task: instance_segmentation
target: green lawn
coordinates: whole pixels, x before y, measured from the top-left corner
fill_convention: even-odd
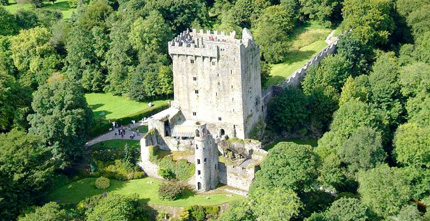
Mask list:
[[[106,190],[100,190],[95,187],[94,183],[96,178],[85,178],[71,183],[59,188],[46,197],[48,201],[54,201],[62,203],[67,203],[76,204],[85,198],[106,192],[112,192],[126,195],[130,195],[135,193],[139,195],[139,198],[147,200],[149,204],[152,204],[182,207],[196,205],[216,205],[241,199],[244,197],[234,194],[230,197],[226,196],[231,193],[228,193],[221,190],[213,194],[200,194],[187,196],[174,201],[165,201],[158,198],[158,187],[163,181],[151,178],[146,178],[128,181],[111,180],[111,186]],[[152,180],[152,184],[147,183]],[[209,200],[205,198],[209,196]]]
[[[148,131],[148,127],[149,126],[144,125],[140,126],[137,128],[140,133],[147,133]]]
[[[107,149],[124,149],[124,148],[126,144],[132,149],[139,149],[140,147],[140,141],[136,140],[108,140],[110,141],[101,142],[96,144],[92,146],[91,147],[92,150]]]
[[[279,140],[263,148],[266,150],[269,150],[273,148],[273,147],[280,142],[291,142],[302,145],[309,145],[313,147],[316,147],[318,143],[317,144],[318,140],[316,139],[309,139],[305,140],[295,139],[289,139],[285,140]]]
[[[327,46],[327,43],[325,43],[325,38],[329,35],[332,30],[330,29],[324,28],[315,24],[310,24],[310,25],[299,27],[292,35],[292,45],[293,49],[292,52],[287,55],[285,62],[278,64],[272,65],[269,79],[265,86],[275,85],[280,83],[290,76],[297,70],[305,64],[310,59]]]
[[[63,14],[63,18],[66,19],[70,19],[72,12],[76,11],[76,9],[72,8],[70,8],[68,1],[69,0],[58,0],[53,5],[50,1],[45,1],[42,8],[52,9],[56,9],[61,11]],[[34,8],[29,4],[18,4],[14,1],[13,0],[9,0],[9,5],[7,6],[2,6],[4,7],[9,11],[13,13],[16,13],[19,9],[30,10]]]
[[[140,102],[134,101],[126,97],[120,96],[115,96],[111,94],[107,93],[89,93],[85,95],[85,96],[90,107],[93,111],[96,119],[104,116],[108,120],[118,119],[129,116],[144,110],[149,109],[148,102]],[[156,106],[167,103],[167,100],[156,100],[158,101],[151,102]]]

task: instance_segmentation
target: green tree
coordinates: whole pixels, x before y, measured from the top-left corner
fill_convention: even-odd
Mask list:
[[[294,191],[290,189],[285,189],[280,187],[270,188],[271,189],[258,188],[253,191],[250,198],[251,208],[254,215],[258,220],[289,220],[294,217],[298,215],[300,210],[303,206],[300,199]]]
[[[313,89],[319,86],[324,87],[331,86],[339,92],[349,76],[351,75],[352,64],[341,54],[335,54],[327,57],[321,61],[321,63],[312,70],[307,73],[302,83],[303,90],[306,95],[310,95]]]
[[[422,92],[415,97],[412,97],[408,99],[406,107],[408,114],[408,122],[411,123],[415,123],[420,126],[430,126],[430,96],[426,93]]]
[[[367,206],[378,215],[383,217],[387,217],[395,215],[399,212],[401,207],[409,201],[411,197],[411,190],[407,180],[400,169],[396,168],[391,168],[386,165],[381,165],[377,167],[364,172],[363,171],[358,174],[359,187],[358,191],[361,196],[362,203]]]
[[[417,96],[421,92],[430,92],[430,65],[423,63],[413,63],[402,68],[400,72],[399,78],[399,82],[401,85],[401,91],[403,96],[407,97],[412,96]]]
[[[430,51],[429,53],[430,45],[430,31],[428,31],[421,35],[417,38],[416,43],[414,54],[414,57],[419,61],[424,62],[428,64],[430,64]]]
[[[20,29],[26,29],[35,28],[38,24],[39,23],[37,15],[34,10],[25,10],[21,9],[16,12],[16,23]]]
[[[262,52],[262,57],[270,63],[276,63],[284,61],[286,53],[290,51],[290,44],[288,40],[288,33],[294,25],[295,21],[288,12],[285,8],[280,5],[271,6],[266,8],[256,22],[255,27],[255,33],[256,43],[261,46]]]
[[[111,40],[109,49],[106,54],[105,57],[108,73],[106,80],[107,84],[105,88],[106,91],[111,92],[115,95],[120,95],[128,92],[128,87],[129,83],[128,74],[133,73],[134,67],[133,67],[136,63],[136,55],[129,40],[128,34],[130,31],[131,23],[132,21],[121,18],[112,25],[111,31],[109,36]]]
[[[101,199],[88,215],[86,220],[92,221],[107,220],[105,221],[124,220],[135,220],[143,216],[142,206],[139,202],[136,196],[127,196],[116,194],[110,194],[105,198]]]
[[[325,87],[317,86],[312,90],[312,94],[308,98],[308,102],[310,114],[311,127],[314,132],[318,132],[315,134],[322,134],[322,132],[327,130],[332,119],[333,114],[338,108],[338,102],[339,96],[334,88],[330,86]]]
[[[339,99],[339,106],[340,106],[350,101],[360,101],[365,103],[368,101],[369,97],[369,90],[370,86],[368,80],[368,76],[366,75],[361,75],[355,78],[351,76],[349,77],[342,88],[342,92]]]
[[[13,130],[6,134],[0,134],[0,216],[6,220],[14,220],[20,213],[24,209],[28,206],[38,201],[45,191],[53,176],[53,165],[52,156],[49,148],[45,147],[38,136],[28,135],[22,131]]]
[[[71,166],[81,155],[83,147],[89,136],[89,130],[92,120],[92,113],[87,104],[82,88],[78,83],[67,80],[57,81],[41,86],[34,95],[32,106],[34,113],[28,116],[31,127],[28,132],[41,136],[43,142],[53,147],[53,154],[56,159],[61,160],[61,167]]]
[[[242,201],[237,201],[233,202],[230,204],[228,209],[222,213],[218,219],[220,221],[234,221],[238,220],[245,221],[252,221],[256,219],[247,200],[240,200]]]
[[[15,66],[14,65],[12,57],[12,53],[10,49],[11,45],[10,41],[11,37],[0,37],[0,73],[7,74],[7,75],[16,76],[17,74],[17,70]]]
[[[95,39],[95,36],[93,38],[93,32],[96,36],[100,33],[98,27],[95,27],[92,32],[87,31],[77,26],[72,29],[66,45],[67,53],[66,61],[67,69],[67,74],[70,79],[76,81],[80,81],[84,89],[88,91],[101,91],[104,86],[105,75],[103,73],[104,70],[101,64],[103,61],[103,55],[99,55],[94,46],[96,46],[95,41],[98,43],[103,41],[103,39]],[[105,51],[104,47],[97,50]]]
[[[397,0],[396,3],[396,9],[399,13],[401,15],[405,17],[408,17],[409,14],[419,9],[425,5],[430,4],[430,1],[428,0]]]
[[[362,43],[372,45],[383,45],[387,43],[391,34],[392,34],[395,28],[394,20],[391,16],[394,8],[394,2],[391,0],[365,1],[361,0],[345,0],[342,11],[344,19],[344,25],[346,30],[352,29],[352,35],[361,41]]]
[[[417,6],[421,5],[422,6],[418,8],[410,13],[407,18],[407,23],[411,26],[413,34],[416,38],[418,38],[426,32],[430,31],[430,19],[427,15],[426,12],[430,9],[430,5],[429,3],[425,4],[421,3],[422,4],[417,4]]]
[[[55,202],[50,202],[41,207],[36,208],[33,212],[29,213],[26,213],[25,216],[19,218],[18,220],[21,221],[31,221],[38,220],[51,221],[62,220],[66,219],[66,212],[63,208],[62,210],[59,205]]]
[[[299,0],[301,7],[301,11],[311,19],[316,20],[328,27],[330,27],[334,21],[334,23],[341,22],[341,12],[343,0]]]
[[[376,167],[378,165],[383,163],[387,155],[384,150],[382,144],[382,139],[380,133],[371,128],[365,127],[361,127],[356,130],[351,136],[348,140],[346,140],[339,150],[339,154],[343,162],[347,164],[348,171],[354,175],[359,169],[366,170]]]
[[[300,89],[293,87],[288,87],[281,94],[270,101],[268,107],[268,122],[276,129],[282,131],[288,131],[290,132],[294,130],[299,129],[304,126],[305,122],[309,116],[309,112],[307,107],[308,103],[307,98]]]
[[[44,8],[46,9],[37,9],[36,12],[38,22],[40,25],[41,26],[49,29],[50,28],[57,22],[63,19],[63,15],[61,11],[60,10],[48,9]]]
[[[167,42],[171,39],[173,35],[170,28],[166,22],[163,17],[159,12],[154,10],[150,12],[148,16],[144,20],[140,17],[134,22],[131,28],[129,35],[130,42],[133,47],[141,53],[149,52],[149,51],[161,53],[165,53],[167,50]]]
[[[255,181],[252,185],[251,192],[257,188],[264,188],[281,187],[305,192],[311,190],[314,186],[317,176],[317,159],[310,146],[306,145],[300,145],[288,142],[281,142],[271,149],[268,156],[261,165],[261,170],[256,173]]]
[[[160,87],[161,94],[166,95],[172,95],[173,93],[173,74],[172,67],[170,66],[161,66],[158,75],[158,80]]]
[[[39,85],[45,84],[48,77],[57,70],[60,64],[60,60],[50,39],[52,36],[46,28],[42,28],[36,27],[35,29],[23,30],[16,36],[11,39],[11,46],[12,56],[15,65],[20,72],[18,79],[26,86],[31,86],[35,88]]]
[[[369,220],[370,216],[370,212],[368,208],[361,203],[359,199],[353,198],[343,197],[332,203],[332,205],[325,212],[313,214],[307,221],[315,220],[326,221],[332,220],[341,221],[348,221],[352,220],[361,221]]]
[[[341,56],[345,58],[352,63],[351,76],[357,76],[369,72],[372,63],[374,59],[374,55],[373,48],[368,44],[362,43],[359,39],[354,36],[350,34],[341,35],[338,42],[337,47],[337,53]]]
[[[3,35],[13,35],[17,33],[19,29],[17,25],[16,24],[16,20],[13,14],[9,13],[5,8],[0,6],[0,36]]]
[[[397,129],[394,141],[396,159],[399,163],[411,166],[422,167],[430,168],[430,127],[420,127],[413,123],[409,123],[402,125]]]
[[[406,205],[408,206],[403,206],[398,215],[396,216],[397,220],[401,220],[418,221],[422,221],[426,220],[422,217],[420,212],[418,211],[417,206],[411,205]]]
[[[371,97],[370,101],[379,109],[382,110],[388,122],[392,125],[396,125],[401,121],[400,117],[403,111],[402,106],[400,102],[401,95],[400,90],[400,85],[398,81],[399,65],[394,53],[393,52],[379,54],[377,59],[372,68],[373,70],[369,76],[369,81]]]
[[[21,121],[22,114],[26,115],[29,109],[31,102],[31,92],[28,88],[23,87],[17,82],[15,80],[13,76],[7,75],[0,73],[0,131],[9,131],[14,126],[18,128],[24,129],[27,125]]]
[[[78,16],[78,26],[83,28],[88,31],[90,31],[93,27],[98,26],[103,28],[107,27],[105,22],[106,20],[112,12],[113,11],[112,7],[108,5],[105,1],[99,0],[97,1],[91,1],[89,5],[84,8],[84,10],[80,10],[78,11],[82,13]]]

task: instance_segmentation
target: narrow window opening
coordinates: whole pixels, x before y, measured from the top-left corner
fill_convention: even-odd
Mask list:
[[[199,176],[201,173],[201,171],[199,170],[197,172]]]
[[[196,112],[193,112],[193,116],[196,116]]]
[[[206,157],[205,159],[204,157],[204,163],[208,162],[207,161]]]
[[[217,118],[219,119],[217,120],[222,121],[222,118],[220,117]]]
[[[194,64],[194,59],[191,59],[190,62],[192,64]]]
[[[195,94],[198,94],[200,92],[197,90],[195,90]]]
[[[196,81],[197,79],[197,77],[193,77],[193,81]]]
[[[197,159],[197,164],[200,164],[200,159]]]
[[[198,145],[196,143],[196,149],[198,149]]]

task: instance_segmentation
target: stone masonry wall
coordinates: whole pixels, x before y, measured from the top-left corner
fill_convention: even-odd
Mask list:
[[[284,89],[288,86],[298,86],[303,79],[308,69],[312,66],[319,63],[323,59],[329,55],[334,54],[337,46],[337,40],[330,44],[321,51],[311,59],[303,66],[299,69],[294,72],[291,76],[278,85],[270,86],[266,89],[262,91],[262,98],[264,105],[265,109],[266,108],[268,103],[271,99],[272,98],[280,93]],[[264,112],[266,113],[266,109]]]

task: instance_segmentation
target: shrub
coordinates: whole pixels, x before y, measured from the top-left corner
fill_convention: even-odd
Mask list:
[[[110,180],[109,179],[102,176],[102,177],[97,178],[95,182],[95,186],[99,189],[105,189],[109,188],[110,184]]]
[[[156,153],[157,153],[159,149],[158,146],[148,146],[147,149],[148,147],[149,154],[149,158],[150,162],[155,162],[159,159],[157,159],[157,155]]]
[[[206,218],[210,218],[214,219],[218,218],[219,214],[220,208],[219,206],[205,206],[204,208],[205,210]]]
[[[194,173],[195,169],[195,168],[194,164],[189,163],[187,160],[183,159],[176,162],[173,160],[171,156],[167,156],[159,160],[157,164],[160,166],[159,175],[166,179],[177,179],[181,181],[185,181],[192,177]]]
[[[132,168],[128,168],[126,163],[123,162],[125,161],[119,160],[115,160],[115,164],[107,166],[102,170],[102,174],[107,177],[120,180],[127,180],[136,179],[144,177],[145,174],[140,169],[138,166],[136,166]]]
[[[205,220],[205,212],[203,207],[201,206],[195,205],[197,206],[193,206],[189,208],[189,211],[192,219],[194,220],[201,221]]]
[[[170,182],[165,182],[161,184],[158,191],[160,199],[165,200],[175,200],[179,198],[182,194],[186,188],[185,186],[178,182],[172,182],[174,181]]]

